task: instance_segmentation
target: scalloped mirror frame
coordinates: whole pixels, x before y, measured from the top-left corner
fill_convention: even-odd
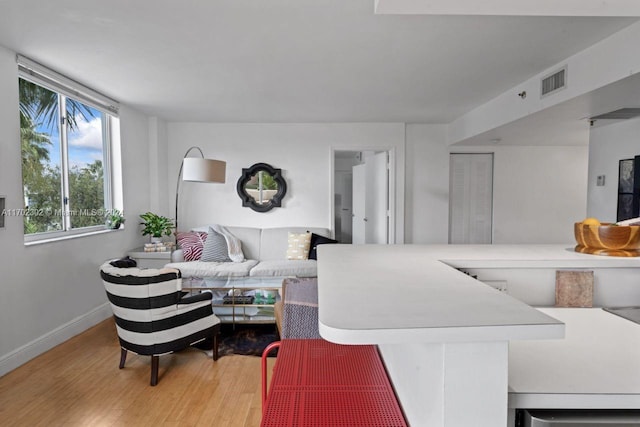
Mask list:
[[[281,169],[277,169],[265,163],[256,163],[250,167],[242,169],[242,174],[237,183],[237,192],[242,201],[243,207],[248,207],[257,212],[267,212],[276,207],[281,207],[281,203],[286,193],[287,188],[286,183],[281,173]],[[264,171],[273,177],[274,181],[278,184],[278,188],[276,194],[272,196],[269,203],[261,204],[257,203],[253,197],[248,194],[245,188],[250,179],[260,171]]]

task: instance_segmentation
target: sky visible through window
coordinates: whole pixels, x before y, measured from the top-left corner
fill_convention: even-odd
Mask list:
[[[93,114],[93,118],[87,114],[86,120],[82,115],[76,115],[76,126],[72,131],[68,130],[68,138],[69,164],[70,168],[77,167],[82,168],[96,160],[103,160],[102,121],[102,113],[98,110],[85,105],[85,107]],[[49,162],[52,166],[61,164],[60,138],[58,122],[48,125],[42,117],[38,117],[36,123],[36,129],[39,133],[43,133],[50,136],[51,145],[49,147]]]

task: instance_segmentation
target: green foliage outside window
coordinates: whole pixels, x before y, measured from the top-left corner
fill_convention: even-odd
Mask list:
[[[69,173],[69,181],[71,202],[71,222],[72,228],[79,228],[104,224],[104,196],[103,173],[103,166],[101,160],[97,160],[81,168],[77,166],[72,167]]]

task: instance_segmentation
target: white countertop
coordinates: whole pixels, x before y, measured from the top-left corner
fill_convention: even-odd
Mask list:
[[[578,308],[541,308],[540,311],[566,323],[566,336],[564,340],[514,341],[509,345],[509,408],[640,408],[640,325],[597,308],[590,309]]]
[[[595,255],[579,253],[574,250],[575,244],[557,245],[540,245],[415,245],[421,247],[435,258],[447,264],[457,268],[545,268],[549,267],[554,268],[636,268],[640,267],[640,257],[618,257]]]
[[[541,265],[558,259],[583,265],[595,256],[570,252],[560,245],[529,246],[475,245],[321,245],[318,249],[319,311],[320,334],[327,340],[345,344],[385,344],[389,343],[505,341],[519,339],[563,338],[565,332],[563,323],[456,270],[448,265],[465,266],[474,261],[485,267],[488,263],[537,263]],[[636,259],[635,266],[640,266]]]

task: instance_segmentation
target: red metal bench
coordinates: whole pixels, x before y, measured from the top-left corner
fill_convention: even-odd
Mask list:
[[[293,426],[297,427],[318,426],[326,427],[395,426],[407,426],[401,409],[376,347],[371,345],[338,345],[319,339],[285,339],[266,348],[262,356],[263,414],[261,427]],[[276,363],[273,370],[270,389],[267,396],[267,373],[266,360],[270,351],[279,347]]]

